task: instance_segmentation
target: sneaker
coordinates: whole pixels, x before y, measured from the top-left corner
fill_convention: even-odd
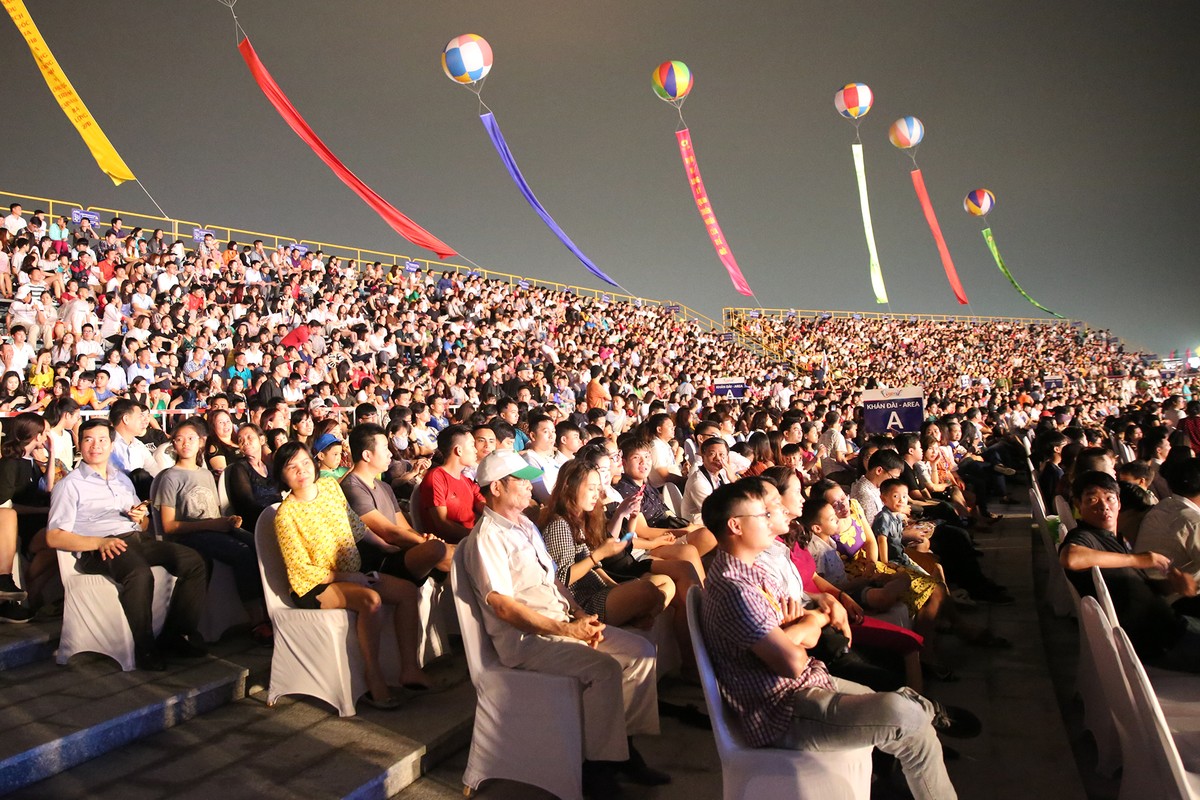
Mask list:
[[[14,601],[19,602],[26,599],[27,593],[16,585],[12,573],[0,575],[0,601]]]
[[[0,603],[0,623],[19,624],[27,624],[32,618],[33,614],[28,609],[16,602],[9,601]]]
[[[930,700],[934,708],[934,715],[932,721],[933,727],[941,734],[955,738],[973,738],[980,735],[982,728],[981,722],[975,714],[964,708],[951,705],[945,705],[935,700]]]
[[[1006,466],[1002,465],[996,465],[994,468],[995,472],[1010,477],[1016,475],[1016,470]]]

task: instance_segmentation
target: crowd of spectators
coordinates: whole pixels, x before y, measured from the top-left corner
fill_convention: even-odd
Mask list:
[[[1174,471],[1160,466],[1200,451],[1200,384],[1153,370],[1107,335],[1066,324],[744,316],[735,337],[682,317],[671,307],[488,280],[479,274],[363,263],[300,249],[204,239],[193,246],[113,220],[104,232],[13,206],[0,224],[0,297],[9,301],[0,353],[0,412],[6,415],[0,474],[0,616],[13,623],[56,614],[54,548],[84,553],[78,567],[119,580],[142,669],[162,669],[166,658],[204,653],[195,629],[203,594],[202,567],[230,563],[256,639],[269,645],[272,635],[255,570],[253,529],[264,509],[281,501],[275,526],[297,606],[355,609],[373,706],[398,706],[378,667],[380,608],[392,605],[406,689],[423,692],[432,684],[417,663],[416,590],[426,580],[444,581],[454,555],[491,508],[507,514],[523,500],[573,610],[592,621],[572,629],[586,642],[598,624],[650,627],[667,613],[689,676],[692,670],[683,598],[716,560],[732,576],[730,508],[762,506],[781,550],[761,556],[792,604],[816,600],[826,623],[805,639],[833,673],[888,692],[954,676],[937,652],[936,635],[946,629],[981,647],[1009,643],[958,618],[958,607],[1013,599],[981,570],[970,530],[991,524],[1032,443],[1045,486],[1071,486],[1058,464],[1067,445],[1140,448],[1145,488],[1169,486]],[[892,437],[864,428],[862,392],[912,384],[924,388],[927,422],[918,435]],[[156,643],[148,632],[147,566],[156,562],[182,574],[168,632]],[[740,397],[716,395],[717,379],[737,376],[746,386]],[[24,589],[11,574],[18,550],[26,558]],[[498,486],[529,479],[529,498]],[[1193,583],[1170,584],[1179,597],[1195,597]],[[708,512],[714,494],[725,510]]]

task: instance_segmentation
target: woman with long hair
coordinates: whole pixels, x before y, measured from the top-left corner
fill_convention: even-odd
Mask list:
[[[179,423],[171,434],[176,463],[155,477],[151,503],[158,513],[161,530],[166,540],[177,542],[195,550],[203,556],[211,571],[212,561],[224,562],[232,569],[239,596],[251,621],[253,638],[260,644],[269,644],[273,638],[264,603],[253,534],[242,528],[242,518],[237,515],[221,516],[216,483],[212,473],[204,467],[203,455],[207,429],[200,417],[190,417]]]
[[[382,604],[395,605],[394,624],[400,652],[401,686],[417,690],[428,690],[432,686],[417,659],[419,629],[417,585],[386,574],[363,575],[357,542],[364,539],[386,547],[350,508],[339,486],[331,479],[317,479],[316,468],[308,449],[298,442],[286,442],[275,455],[274,474],[281,488],[291,492],[281,503],[275,519],[275,530],[287,571],[294,603],[300,608],[347,609],[356,612],[356,631],[363,658],[369,695],[364,700],[374,708],[391,709],[401,706],[401,699],[392,695],[379,662]]]
[[[241,452],[235,440],[235,428],[231,414],[225,409],[220,408],[209,411],[207,422],[210,432],[204,450],[204,460],[208,468],[218,477],[234,461],[241,456]]]
[[[45,529],[50,505],[50,494],[62,472],[56,466],[52,444],[48,435],[49,425],[38,413],[26,412],[13,418],[11,430],[0,446],[0,503],[10,507],[0,508],[0,573],[11,573],[17,548],[29,559],[26,582],[30,606],[39,607],[46,586],[57,574],[55,552],[47,546]],[[0,617],[11,622],[28,622],[29,613],[5,601]],[[13,592],[16,586],[0,586],[4,591]]]
[[[254,530],[259,517],[264,509],[283,500],[277,484],[271,478],[270,471],[264,459],[264,433],[257,425],[246,423],[239,427],[236,437],[241,457],[231,461],[225,472],[227,494],[235,512],[243,518],[246,530]]]
[[[619,555],[631,546],[620,537],[622,526],[639,499],[625,500],[618,508],[611,521],[606,523],[601,500],[603,495],[600,472],[585,461],[574,459],[565,464],[560,471],[553,491],[541,517],[540,524],[547,550],[557,566],[557,578],[569,588],[580,606],[607,624],[649,627],[674,596],[675,586],[668,576],[646,573],[641,579],[618,583],[604,572],[600,561]]]

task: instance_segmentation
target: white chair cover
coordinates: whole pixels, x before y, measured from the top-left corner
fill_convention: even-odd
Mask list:
[[[1128,714],[1129,692],[1116,657],[1113,641],[1113,627],[1094,597],[1083,597],[1080,602],[1079,621],[1081,637],[1081,664],[1085,656],[1094,675],[1095,687],[1098,691],[1094,696],[1083,694],[1084,710],[1084,727],[1092,732],[1097,745],[1097,771],[1104,775],[1114,775],[1129,759],[1127,739],[1130,735]]]
[[[1071,599],[1066,576],[1058,560],[1059,554],[1051,533],[1043,500],[1039,489],[1035,483],[1030,490],[1030,500],[1033,517],[1039,531],[1039,537],[1048,558],[1046,599],[1054,615],[1062,617],[1069,616],[1074,610],[1074,604]]]
[[[77,571],[75,554],[61,550],[57,553],[61,579],[64,589],[64,606],[61,633],[56,658],[58,664],[65,665],[74,653],[94,652],[106,655],[117,661],[124,672],[135,669],[134,644],[131,631],[120,603],[117,583],[107,576],[84,574]],[[152,605],[152,621],[154,634],[160,634],[170,605],[175,579],[164,567],[152,567],[154,586]]]
[[[228,494],[227,479],[227,472],[223,470],[217,481],[217,492],[219,508],[219,513],[223,516],[228,516],[233,514],[234,510]]]
[[[700,626],[702,594],[698,587],[692,587],[687,598],[688,619],[692,643],[722,767],[725,800],[763,800],[767,798],[799,798],[803,800],[870,800],[871,747],[837,751],[810,752],[769,748],[753,748],[746,745],[737,728],[737,723],[724,704]]]
[[[1125,631],[1117,627],[1113,632],[1116,653],[1128,687],[1129,694],[1130,740],[1122,739],[1122,745],[1125,750],[1125,764],[1119,796],[1120,800],[1144,800],[1149,797],[1166,800],[1189,800],[1200,797],[1200,778],[1195,731],[1188,735],[1173,734],[1145,671]],[[1181,749],[1188,753],[1188,762],[1181,758]]]
[[[338,710],[340,716],[355,716],[355,701],[367,690],[361,653],[356,634],[353,613],[345,610],[298,609],[292,604],[286,570],[274,530],[277,504],[263,511],[256,526],[255,539],[267,610],[274,627],[274,648],[272,656],[268,704],[273,705],[282,695],[303,694],[323,700]]]
[[[471,678],[478,697],[471,746],[463,784],[474,791],[487,779],[509,779],[536,786],[566,800],[579,800],[582,796],[582,705],[580,684],[575,678],[507,668],[501,664],[484,627],[480,607],[459,551],[455,555],[451,581]]]
[[[1074,515],[1073,510],[1069,502],[1060,495],[1056,495],[1054,499],[1055,510],[1059,517],[1061,530],[1064,537],[1071,530],[1079,524]]]
[[[199,631],[206,642],[217,642],[226,630],[241,625],[248,624],[250,620],[237,589],[232,568],[226,563],[213,560],[207,588],[205,606],[198,625]]]
[[[673,483],[668,482],[663,485],[662,490],[664,502],[671,514],[682,517],[683,501],[683,496],[681,491],[678,486]]]
[[[1115,628],[1120,626],[1111,596],[1099,567],[1093,566],[1090,571],[1095,590],[1095,596],[1110,625]]]

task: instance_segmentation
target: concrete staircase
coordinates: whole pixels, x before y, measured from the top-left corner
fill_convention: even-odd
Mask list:
[[[357,717],[343,719],[319,701],[288,697],[268,708],[264,690],[269,677],[270,650],[254,647],[246,633],[231,633],[204,659],[172,662],[167,673],[123,672],[109,658],[83,653],[61,668],[52,660],[59,633],[57,623],[35,623],[23,626],[0,626],[0,795],[13,798],[223,798],[387,798],[404,790],[435,764],[469,744],[475,699],[462,657],[448,656],[427,669],[452,687],[432,697],[413,695],[401,709],[385,713],[363,708]]]

